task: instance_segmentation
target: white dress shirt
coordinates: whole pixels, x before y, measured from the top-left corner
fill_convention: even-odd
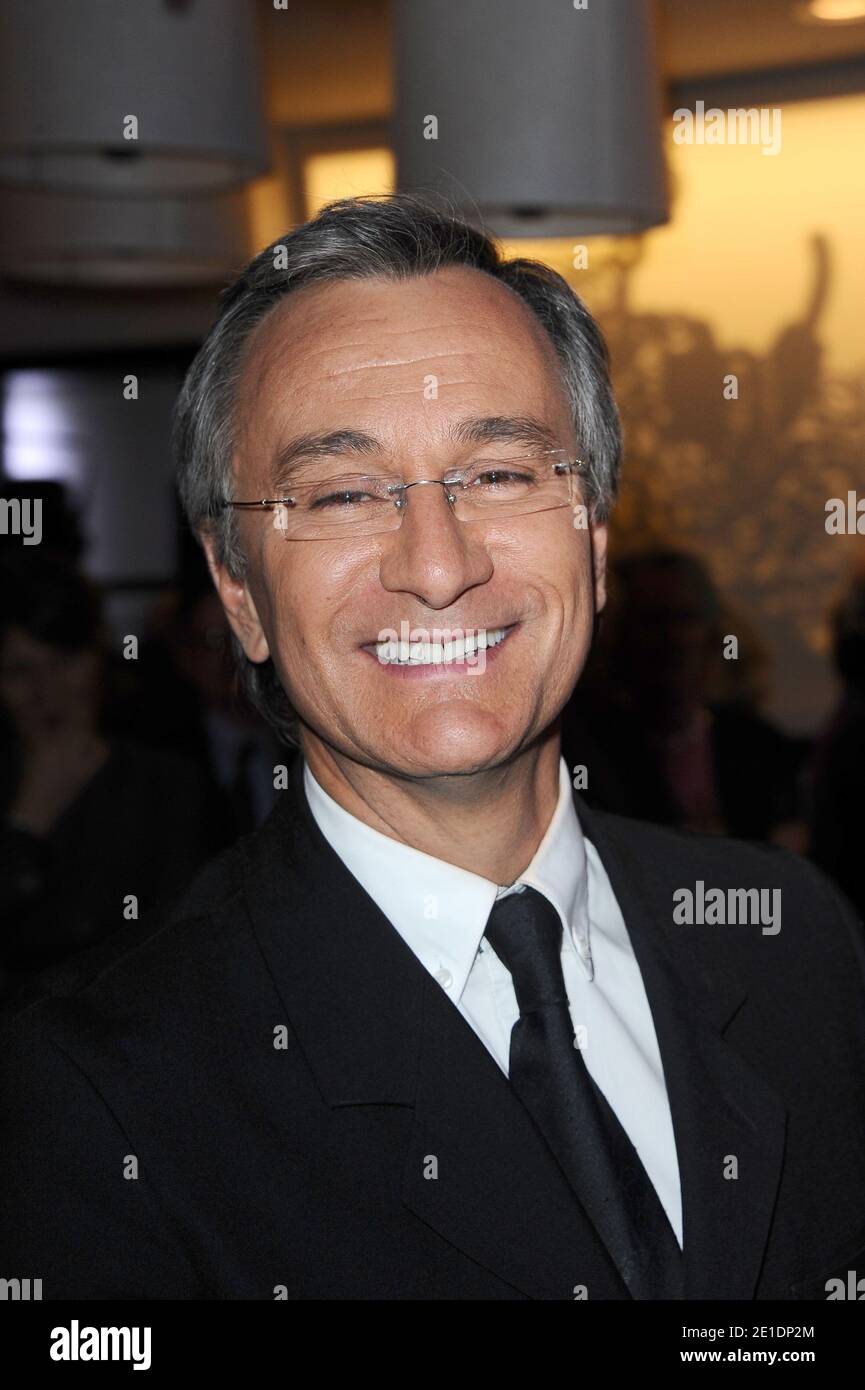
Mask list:
[[[503,886],[424,853],[371,828],[341,807],[325,792],[305,765],[304,786],[311,813],[327,841],[481,1039],[504,1072],[508,1073],[510,1033],[520,1014],[510,974],[483,936],[495,899],[530,885],[557,908],[563,923],[562,964],[571,1017],[589,1071],[623,1126],[645,1168],[682,1246],[682,1218],[679,1173],[670,1109],[655,1030],[643,982],[619,905],[596,849],[581,831],[566,763],[560,759],[560,795],[552,820],[529,866],[514,885]]]

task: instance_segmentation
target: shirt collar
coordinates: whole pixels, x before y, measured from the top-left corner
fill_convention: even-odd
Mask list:
[[[453,999],[461,997],[483,937],[491,909],[499,897],[528,886],[544,894],[558,910],[566,934],[590,979],[594,976],[590,952],[585,845],[575,808],[566,762],[560,758],[559,797],[553,817],[530,864],[515,883],[504,887],[391,838],[367,825],[338,804],[318,783],[305,763],[304,788],[310,810],[323,835],[364,890],[368,893],[431,974],[444,985]]]
[[[587,881],[587,859],[584,839],[575,808],[571,781],[565,761],[561,757],[559,768],[559,798],[552,820],[531,862],[517,882],[509,888],[499,890],[497,898],[524,887],[532,887],[545,896],[556,908],[563,923],[565,935],[571,942],[589,979],[594,977],[590,938]]]

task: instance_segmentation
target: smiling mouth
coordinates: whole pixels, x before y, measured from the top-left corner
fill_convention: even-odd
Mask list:
[[[479,653],[489,651],[502,644],[514,629],[514,624],[507,627],[488,629],[468,629],[464,636],[442,641],[435,640],[411,642],[392,639],[367,645],[364,649],[374,655],[382,665],[403,666],[442,666],[475,660]]]

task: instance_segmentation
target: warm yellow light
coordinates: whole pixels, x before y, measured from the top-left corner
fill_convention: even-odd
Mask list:
[[[284,235],[291,224],[287,203],[285,182],[276,173],[254,181],[248,188],[248,206],[251,238],[250,255],[255,254]]]
[[[385,195],[393,191],[395,184],[395,164],[393,152],[384,146],[310,155],[303,163],[303,174],[306,218],[313,218],[326,203],[340,198],[363,195]]]
[[[865,0],[807,0],[806,4],[799,7],[801,17],[827,23],[852,23],[865,21]]]

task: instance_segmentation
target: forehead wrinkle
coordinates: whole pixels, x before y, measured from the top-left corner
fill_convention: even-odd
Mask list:
[[[407,351],[396,356],[352,364],[342,368],[335,368],[331,374],[341,371],[353,370],[365,366],[399,366],[453,356],[476,354],[478,349],[473,340],[476,336],[481,336],[485,347],[489,342],[489,335],[476,333],[473,327],[461,326],[462,339],[446,346],[434,346],[428,351]],[[333,343],[324,348],[305,353],[306,359],[322,356],[337,356],[349,350],[364,349],[374,357],[377,352],[388,351],[379,345],[365,341],[349,343]],[[388,336],[392,338],[411,336],[429,331],[424,328],[412,329],[410,333],[392,332]],[[391,353],[396,350],[391,346]]]
[[[365,340],[347,342],[329,343],[322,347],[316,348],[304,348],[304,359],[308,360],[318,357],[332,355],[334,352],[359,348],[364,348],[371,350],[369,342]],[[297,346],[296,341],[292,346]]]
[[[371,392],[366,392],[356,395],[343,394],[340,399],[343,402],[364,402],[378,400],[387,400],[399,396],[418,397],[418,387],[414,385],[401,389],[375,393]],[[478,377],[438,383],[439,392],[454,387],[468,386],[474,389],[487,387],[491,389],[498,383],[481,381]],[[420,404],[434,408],[436,403],[432,401],[421,401]]]
[[[430,324],[426,323],[409,326],[389,325],[390,321],[384,316],[372,321],[374,325],[384,326],[385,330],[395,337],[410,337],[424,333],[433,333],[456,330],[462,332],[480,331],[480,325],[489,322],[488,316],[478,314],[468,326],[459,320],[447,320],[440,323]]]
[[[330,341],[321,346],[305,347],[305,341],[319,334],[322,324],[318,321],[311,323],[308,319],[294,327],[286,320],[271,326],[270,335],[260,345],[261,351],[273,353],[278,345],[271,340],[282,335],[285,340],[280,348],[291,350],[302,348],[305,360],[356,349],[376,350],[374,343],[367,340]],[[460,319],[406,326],[392,323],[389,315],[365,316],[370,329],[383,329],[392,339],[411,338],[424,334],[454,332],[471,339],[481,336],[487,343],[491,326],[501,328],[490,314],[479,310],[470,323]],[[406,358],[407,362],[471,349],[456,345],[441,352],[422,353]],[[339,334],[340,320],[322,313],[317,317],[326,324],[329,332]],[[358,329],[357,315],[343,311],[346,328]],[[522,326],[526,321],[523,315],[519,315]]]
[[[328,373],[328,377],[336,377],[359,371],[372,370],[379,368],[409,366],[444,358],[450,358],[463,355],[468,355],[467,350],[454,349],[448,351],[433,353],[427,353],[414,357],[358,363],[341,368],[337,368]]]
[[[318,336],[323,321],[331,332],[338,333],[341,326],[339,319],[322,313],[317,321],[292,325],[288,317],[269,326],[269,333],[265,334],[255,350],[267,353],[275,352],[280,336],[284,340],[279,347],[291,350],[302,346],[305,359],[358,348],[374,350],[369,340],[331,341],[319,347],[305,347],[304,342],[311,336]],[[384,314],[374,317],[364,316],[371,330],[382,329],[393,338],[410,338],[418,335],[451,331],[473,336],[480,334],[486,338],[491,317],[479,312],[470,324],[457,320],[447,320],[439,323],[404,326],[393,324],[389,316]],[[358,316],[344,311],[343,316],[346,328],[358,330]]]
[[[253,371],[255,359],[251,359],[244,377],[242,392],[248,415],[261,410],[263,396],[270,394],[278,399],[283,374],[281,360],[274,354],[272,345],[263,350],[268,354],[259,370]],[[461,346],[445,350],[402,359],[356,363],[343,367],[336,367],[325,374],[321,380],[335,380],[351,376],[360,372],[415,365],[438,360],[471,356],[471,347]],[[330,356],[343,349],[341,344],[338,349],[331,346],[304,354],[305,363],[315,356]],[[458,384],[481,384],[461,381],[457,382],[439,382],[440,387]],[[410,394],[417,388],[408,388],[404,394]],[[351,346],[370,346],[367,344],[355,344]]]
[[[480,336],[487,348],[490,330],[500,338],[506,337],[513,350],[519,350],[522,338],[529,337],[547,358],[551,347],[544,329],[521,299],[509,287],[471,273],[476,292],[469,297],[475,302],[469,322],[464,317],[417,324],[391,324],[393,314],[363,302],[341,307],[334,314],[331,291],[345,290],[344,282],[307,287],[311,298],[302,305],[298,300],[307,298],[303,289],[259,324],[258,342],[252,344],[252,359],[264,356],[265,362],[257,374],[259,380],[257,394],[285,352],[301,352],[304,362],[359,349],[376,350],[374,344],[364,340],[330,341],[319,347],[308,343],[325,329],[329,337],[342,328],[348,333],[358,331],[359,321],[374,331],[383,329],[393,339],[410,339],[422,334],[458,332],[464,341],[440,352],[413,354],[404,359],[406,365],[455,353],[476,351],[475,340]],[[495,292],[495,305],[490,305],[488,291]],[[348,282],[351,291],[356,290],[360,282]],[[340,373],[358,369],[353,366],[338,369]],[[447,285],[440,291],[446,294],[454,288]],[[400,365],[392,360],[384,364],[371,365]],[[426,300],[429,304],[433,297],[427,294]]]

